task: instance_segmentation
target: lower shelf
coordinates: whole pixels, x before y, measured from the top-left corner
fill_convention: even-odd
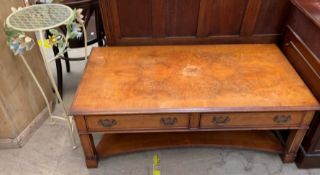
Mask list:
[[[283,147],[278,139],[272,131],[217,131],[213,132],[186,132],[164,133],[148,133],[126,134],[105,134],[102,138],[100,142],[97,146],[98,157],[106,157],[118,154],[141,151],[159,149],[167,148],[190,147],[226,147],[233,148],[250,149],[269,152],[279,153],[283,153]]]

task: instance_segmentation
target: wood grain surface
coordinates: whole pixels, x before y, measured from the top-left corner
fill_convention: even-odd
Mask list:
[[[200,128],[226,128],[226,127],[230,128],[234,127],[235,128],[245,128],[249,126],[258,128],[262,126],[267,127],[265,126],[274,127],[283,127],[287,126],[288,128],[291,126],[300,126],[304,115],[306,115],[302,112],[271,112],[269,113],[265,112],[263,113],[225,113],[203,114],[201,115]],[[306,127],[308,127],[308,123]],[[259,118],[259,120],[256,119]]]
[[[252,149],[269,152],[282,153],[284,148],[283,148],[278,139],[271,131],[241,131],[233,132],[223,131],[221,132],[198,132],[176,133],[152,133],[130,134],[105,134],[97,146],[97,152],[100,157],[104,157],[131,152],[150,150],[165,148],[184,147],[226,147],[246,149]]]
[[[148,46],[95,48],[91,55],[70,111],[73,115],[100,114],[139,113],[182,112],[252,111],[279,110],[283,111],[290,110],[312,110],[319,109],[319,104],[276,45],[272,44],[257,44],[253,45],[214,45],[172,46]]]
[[[320,27],[320,18],[319,14],[320,8],[319,1],[317,0],[292,0],[290,1],[294,4],[295,8],[299,9],[299,10],[307,16],[313,23],[319,27]]]
[[[291,110],[311,110],[320,109],[317,101],[278,48],[274,44],[257,45],[211,45],[201,46],[197,45],[189,46],[149,46],[125,47],[95,48],[91,55],[86,69],[71,108],[71,114],[117,114],[122,113],[180,112],[230,111]]]
[[[289,12],[289,0],[99,0],[105,32],[107,35],[107,45],[147,45],[190,44],[219,43],[217,44],[254,43],[274,43],[279,40],[284,27],[285,22]]]
[[[89,131],[93,131],[97,132],[97,131],[128,130],[159,130],[163,129],[167,130],[174,129],[187,129],[189,126],[189,116],[186,114],[169,114],[167,115],[135,115],[125,116],[121,115],[115,116],[90,116],[86,117],[86,124]],[[104,121],[106,122],[113,121],[116,123],[113,125],[106,126],[100,123]],[[169,124],[168,125],[164,124],[166,119]]]
[[[46,105],[40,92],[34,81],[20,57],[14,55],[8,46],[3,25],[0,29],[0,107],[0,139],[3,139],[6,143],[9,139],[13,142],[17,142],[16,138],[22,131],[26,129],[41,111],[45,109]],[[53,93],[44,65],[38,45],[36,45],[33,49],[25,53],[24,55],[27,61],[37,78],[47,96],[49,101],[52,101],[53,97]],[[12,12],[10,7],[24,7],[24,1],[18,0],[11,0],[9,1],[0,1],[3,3],[0,7],[0,23],[4,24],[6,19]],[[37,39],[33,33],[26,34],[36,41]]]

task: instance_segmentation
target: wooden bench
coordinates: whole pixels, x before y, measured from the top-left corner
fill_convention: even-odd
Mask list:
[[[215,146],[219,145],[260,150],[281,153],[284,162],[292,162],[316,110],[320,108],[319,104],[277,46],[273,44],[247,44],[245,45],[205,45],[175,46],[134,46],[124,47],[94,48],[89,59],[87,66],[70,111],[75,117],[82,145],[85,152],[88,167],[96,167],[98,158],[115,154],[133,151],[182,146]],[[289,138],[284,146],[270,130],[291,129]],[[105,133],[104,137],[96,149],[92,139],[92,133]],[[225,131],[215,133],[207,131]],[[161,132],[171,132],[166,135]]]
[[[304,49],[303,55],[313,54],[305,45],[299,45],[298,54],[295,47],[300,38],[287,26],[285,41],[282,33],[286,27],[286,21],[292,6],[289,0],[244,0],[240,1],[220,0],[100,0],[101,10],[107,37],[109,48],[97,48],[93,50],[70,111],[75,117],[80,138],[86,159],[87,167],[97,167],[99,157],[135,151],[172,147],[207,146],[222,146],[252,149],[280,153],[284,162],[292,162],[307,131],[316,111],[320,109],[318,101],[313,95],[315,88],[311,88],[305,76],[298,71],[300,75],[294,70],[309,64],[303,63],[298,55],[300,49]],[[101,133],[105,135],[96,147],[91,133]],[[138,45],[167,45],[165,46],[136,46]],[[278,131],[289,130],[289,134]],[[189,45],[191,44],[212,44],[210,45]],[[125,47],[116,45],[129,45]]]

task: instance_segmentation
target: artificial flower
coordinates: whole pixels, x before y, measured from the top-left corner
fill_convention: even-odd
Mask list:
[[[72,26],[72,33],[74,33],[76,39],[77,38],[81,38],[82,37],[82,33],[81,30],[80,25],[76,23],[73,23]]]
[[[57,37],[53,35],[54,36],[48,36],[48,40],[50,45],[52,46],[56,46],[58,42]]]
[[[14,55],[23,54],[24,52],[32,49],[34,45],[34,43],[33,39],[29,37],[24,35],[25,34],[20,34],[15,37],[16,38],[11,38],[8,44],[11,50],[13,51]]]
[[[22,7],[14,8],[16,7],[11,7],[11,11],[14,12],[18,11],[22,9]]]
[[[80,8],[80,9],[75,10],[75,17],[76,21],[80,24],[83,24],[84,22],[83,18],[85,17],[82,15],[83,9]]]

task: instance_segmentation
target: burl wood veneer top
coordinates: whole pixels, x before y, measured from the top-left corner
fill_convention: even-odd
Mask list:
[[[99,114],[140,113],[182,112],[237,111],[262,111],[269,110],[273,111],[282,110],[312,110],[319,109],[319,104],[276,45],[272,44],[246,44],[244,45],[203,45],[181,46],[143,46],[121,47],[94,48],[91,55],[71,108],[70,113],[74,115]]]

